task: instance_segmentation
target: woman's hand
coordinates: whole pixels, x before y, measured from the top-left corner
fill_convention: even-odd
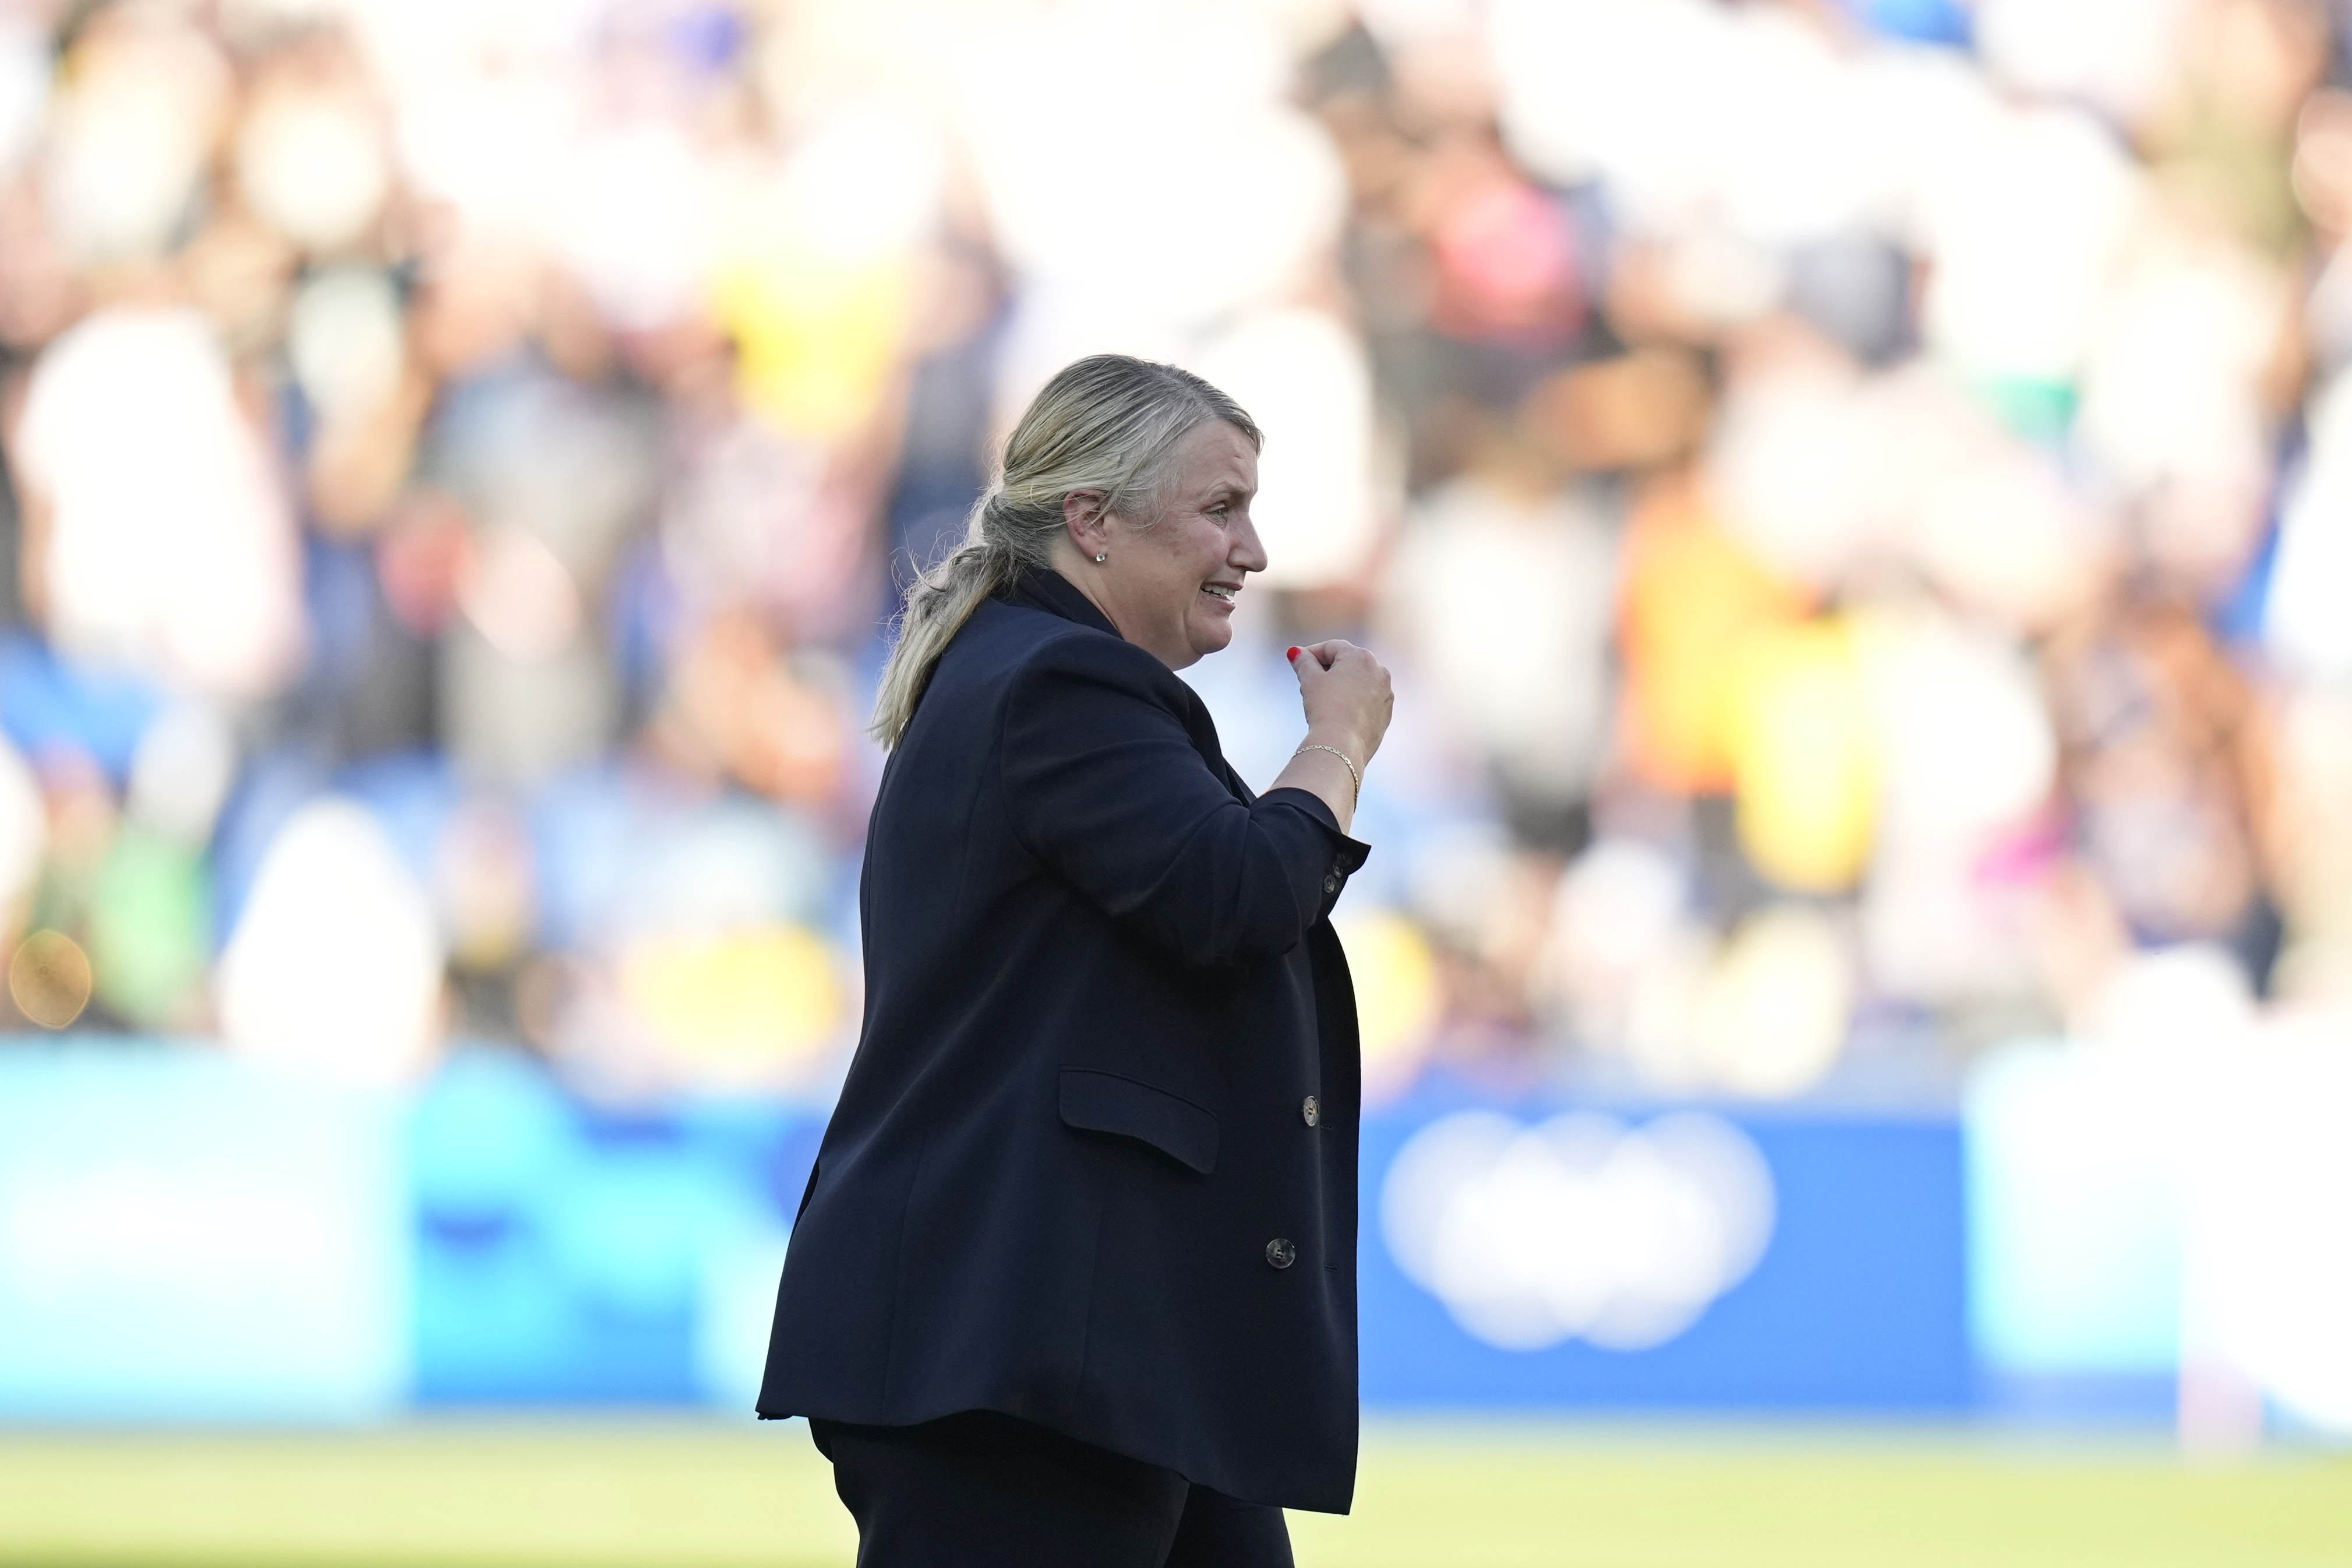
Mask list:
[[[1308,731],[1298,752],[1271,786],[1303,788],[1325,799],[1345,832],[1351,825],[1361,773],[1381,743],[1392,715],[1393,698],[1389,672],[1370,652],[1340,639],[1290,650],[1290,660],[1298,680]]]
[[[1345,640],[1333,640],[1294,650],[1291,661],[1299,682],[1310,743],[1339,743],[1360,768],[1367,764],[1381,744],[1392,716],[1393,700],[1390,673],[1371,653]]]

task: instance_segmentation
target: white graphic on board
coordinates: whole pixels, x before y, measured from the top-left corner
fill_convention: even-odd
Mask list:
[[[1497,1113],[1467,1110],[1433,1122],[1409,1140],[1389,1169],[1382,1191],[1381,1226],[1391,1255],[1406,1276],[1436,1296],[1467,1332],[1497,1348],[1533,1352],[1577,1338],[1615,1352],[1649,1349],[1675,1338],[1758,1264],[1772,1233],[1776,1203],[1769,1170],[1749,1139],[1721,1118],[1690,1111],[1669,1114],[1635,1130],[1592,1111],[1564,1114],[1531,1128]]]

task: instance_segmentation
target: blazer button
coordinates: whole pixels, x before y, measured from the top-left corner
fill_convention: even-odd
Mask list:
[[[1309,1095],[1305,1098],[1302,1106],[1302,1115],[1305,1124],[1311,1129],[1319,1125],[1319,1102],[1318,1097]]]
[[[1339,879],[1336,873],[1328,874],[1322,882],[1323,892],[1328,895],[1338,892],[1339,885]]]
[[[1297,1248],[1287,1238],[1276,1237],[1267,1243],[1265,1255],[1269,1265],[1277,1269],[1286,1269],[1296,1261]]]

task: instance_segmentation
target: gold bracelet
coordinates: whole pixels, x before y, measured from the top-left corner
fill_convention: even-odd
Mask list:
[[[1293,752],[1294,758],[1310,751],[1327,752],[1339,758],[1349,773],[1353,788],[1351,798],[1351,810],[1360,804],[1360,798],[1361,777],[1357,766],[1346,753],[1334,747],[1319,744],[1303,745]]]

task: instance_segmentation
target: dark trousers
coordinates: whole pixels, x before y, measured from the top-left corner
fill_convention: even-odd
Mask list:
[[[833,1463],[837,1492],[859,1525],[857,1568],[1293,1568],[1284,1516],[1278,1508],[1239,1501],[1190,1482],[1173,1471],[1107,1452],[1017,1419],[990,1412],[970,1412],[908,1427],[864,1426],[816,1419],[810,1422],[817,1446]]]

